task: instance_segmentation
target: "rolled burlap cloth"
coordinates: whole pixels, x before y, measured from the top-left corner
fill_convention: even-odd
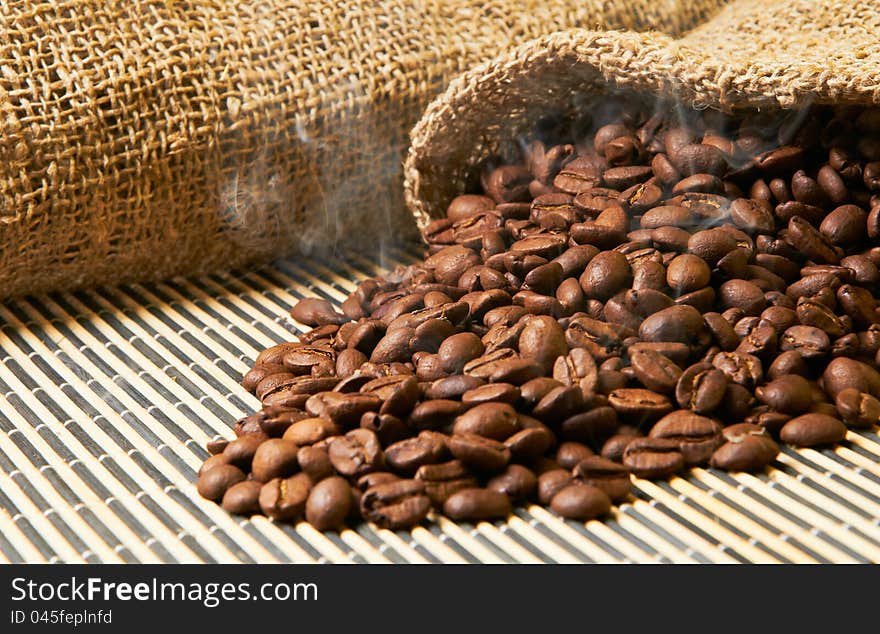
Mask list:
[[[727,0],[487,0],[401,0],[306,2],[300,0],[230,1],[220,0],[166,1],[16,0],[0,3],[0,297],[225,269],[285,254],[308,252],[346,244],[370,248],[416,229],[402,201],[402,164],[410,130],[428,102],[454,77],[474,64],[539,35],[576,26],[640,29],[655,27],[677,34],[707,17]]]
[[[405,167],[405,193],[408,206],[422,227],[433,217],[442,216],[450,200],[463,191],[480,162],[494,155],[506,155],[505,147],[534,130],[537,123],[551,113],[575,113],[594,96],[628,91],[670,99],[691,106],[731,110],[739,108],[786,108],[811,103],[880,103],[880,36],[880,13],[873,4],[854,0],[736,0],[699,27],[679,38],[659,33],[603,32],[592,30],[571,30],[542,37],[519,47],[456,78],[429,107],[410,135],[412,140]]]

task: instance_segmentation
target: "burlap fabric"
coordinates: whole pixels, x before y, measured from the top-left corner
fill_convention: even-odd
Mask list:
[[[402,201],[402,164],[409,131],[430,99],[465,69],[539,35],[570,27],[657,28],[677,34],[712,14],[726,0],[585,0],[427,0],[415,3],[403,0],[308,2],[302,0],[224,1],[13,1],[0,4],[0,297],[64,288],[167,277],[241,265],[283,253],[306,252],[345,243],[369,247],[415,229]]]
[[[412,143],[405,166],[407,203],[421,225],[444,212],[450,199],[464,190],[467,177],[481,160],[495,153],[504,153],[503,144],[532,129],[538,119],[549,112],[574,111],[585,96],[625,90],[676,98],[685,104],[723,109],[792,107],[807,103],[880,102],[880,14],[875,3],[852,0],[735,0],[703,25],[679,38],[667,34],[573,30],[544,37],[519,47],[458,77],[428,109],[412,133]]]

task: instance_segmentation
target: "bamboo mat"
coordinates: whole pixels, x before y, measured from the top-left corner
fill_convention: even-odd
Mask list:
[[[0,307],[0,562],[287,562],[382,563],[471,562],[880,562],[880,440],[876,432],[850,432],[843,446],[819,451],[784,449],[771,471],[755,476],[702,469],[668,482],[636,481],[633,500],[616,509],[609,521],[581,523],[561,520],[539,506],[519,510],[505,522],[465,524],[439,518],[409,532],[394,532],[363,524],[340,533],[320,534],[305,523],[293,526],[231,516],[195,493],[195,473],[206,456],[205,441],[218,436],[230,438],[235,419],[251,412],[258,403],[239,386],[240,377],[260,349],[290,338],[298,329],[286,314],[298,297],[320,295],[340,303],[359,280],[384,270],[357,255],[280,262],[260,271],[30,298]],[[416,261],[418,249],[387,253],[387,266]]]

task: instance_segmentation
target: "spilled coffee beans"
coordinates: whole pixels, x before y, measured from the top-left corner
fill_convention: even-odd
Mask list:
[[[262,410],[237,422],[234,441],[213,440],[198,479],[198,492],[234,514],[262,513],[278,521],[307,520],[320,530],[335,530],[363,519],[392,530],[411,528],[436,512],[463,521],[502,519],[516,506],[539,502],[564,517],[583,521],[602,517],[628,499],[636,478],[668,478],[695,466],[758,473],[773,463],[782,443],[800,448],[845,442],[849,429],[872,429],[880,416],[880,181],[878,109],[818,107],[777,117],[672,111],[665,117],[648,107],[611,98],[589,118],[545,121],[517,156],[489,157],[476,169],[468,192],[450,201],[446,217],[433,220],[422,233],[428,245],[424,261],[360,283],[339,309],[324,299],[305,299],[292,308],[291,317],[313,330],[261,352],[242,385],[262,401]]]

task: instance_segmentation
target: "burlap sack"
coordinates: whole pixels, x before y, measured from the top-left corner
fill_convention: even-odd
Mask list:
[[[641,29],[655,27],[677,34],[708,16],[726,0],[588,0],[427,0],[419,3],[402,0],[307,2],[301,0],[229,1],[223,0],[165,1],[22,0],[0,3],[0,296],[114,282],[151,279],[237,266],[279,254],[331,247],[341,242],[370,247],[415,229],[402,201],[402,164],[408,132],[430,99],[463,70],[538,35],[577,26]]]
[[[412,132],[412,143],[405,166],[407,204],[421,226],[443,213],[450,199],[464,191],[469,176],[479,162],[503,150],[505,144],[530,130],[547,112],[576,111],[585,96],[625,90],[680,100],[682,104],[723,109],[792,107],[807,103],[880,102],[880,15],[875,4],[856,0],[735,0],[703,25],[679,38],[657,33],[608,32],[575,30],[549,35],[523,45],[458,77],[428,109]]]

